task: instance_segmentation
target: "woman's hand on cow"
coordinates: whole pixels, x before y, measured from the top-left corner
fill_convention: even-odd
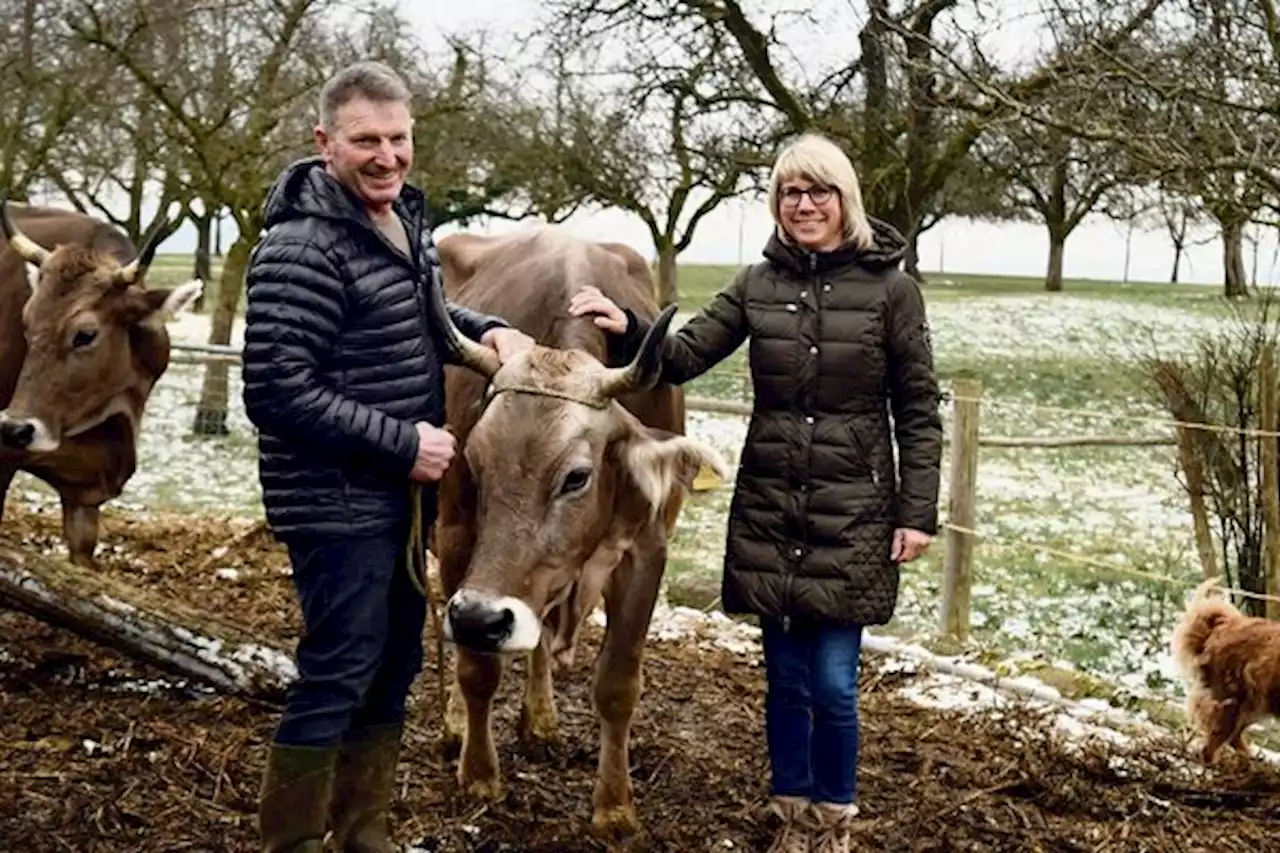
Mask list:
[[[624,334],[627,330],[629,322],[624,311],[594,286],[585,286],[571,298],[568,308],[570,315],[581,316],[587,314],[596,314],[592,321],[601,329],[616,334]]]
[[[926,552],[931,544],[933,537],[921,531],[909,528],[897,528],[894,533],[891,552],[891,558],[894,562],[905,563],[913,561]]]

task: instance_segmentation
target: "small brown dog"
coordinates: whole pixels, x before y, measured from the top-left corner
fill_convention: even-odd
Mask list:
[[[1206,739],[1200,754],[1206,763],[1211,763],[1222,746],[1227,743],[1244,756],[1248,754],[1242,734],[1249,725],[1269,715],[1280,715],[1280,623],[1243,614],[1220,594],[1212,594],[1219,586],[1215,578],[1197,587],[1171,639],[1171,655],[1188,684],[1187,715]]]

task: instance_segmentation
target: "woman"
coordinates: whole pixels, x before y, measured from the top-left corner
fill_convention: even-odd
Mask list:
[[[898,599],[899,565],[923,554],[936,532],[941,440],[937,385],[923,300],[915,281],[898,269],[906,243],[894,228],[866,216],[854,167],[839,147],[810,133],[783,149],[773,168],[767,200],[777,225],[764,250],[765,261],[743,269],[730,284],[665,343],[663,380],[680,385],[712,368],[748,339],[755,401],[730,510],[722,599],[726,611],[760,616],[767,677],[766,731],[771,767],[771,808],[783,823],[769,851],[839,853],[847,850],[855,806],[855,781],[859,742],[857,676],[863,626],[889,622]],[[629,358],[646,330],[635,316],[590,287],[576,295],[569,308],[574,315],[595,314],[594,323],[613,334],[619,356]]]

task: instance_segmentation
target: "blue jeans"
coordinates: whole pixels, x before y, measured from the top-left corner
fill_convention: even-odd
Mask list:
[[[767,677],[766,732],[772,772],[771,792],[775,796],[798,796],[820,803],[847,804],[854,802],[859,744],[858,683],[862,627],[818,627],[793,623],[787,631],[779,621],[762,619],[763,644]]]
[[[363,728],[404,723],[406,696],[423,663],[422,632],[426,613],[425,602],[406,572],[407,530],[397,529],[375,537],[353,539],[295,540],[288,543],[295,585],[305,627],[297,649],[298,678],[289,688],[286,708],[275,734],[276,743],[298,746],[334,747]]]

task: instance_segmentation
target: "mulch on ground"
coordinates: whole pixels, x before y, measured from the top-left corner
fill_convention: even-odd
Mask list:
[[[1163,853],[1280,851],[1280,772],[1265,763],[1229,762],[1207,774],[1188,772],[1188,746],[1174,739],[1129,747],[1063,742],[1027,708],[998,717],[925,709],[896,693],[917,676],[892,670],[868,655],[863,676],[863,757],[859,780],[863,817],[854,849],[873,851],[1159,851]],[[0,611],[0,850],[101,852],[255,851],[254,804],[275,709],[173,683],[173,677],[19,614]],[[645,664],[646,687],[633,727],[633,776],[644,833],[628,846],[635,851],[763,851],[771,829],[760,813],[768,779],[763,744],[763,678],[758,663],[696,637],[650,643]],[[453,761],[439,749],[433,654],[416,689],[394,823],[397,837],[438,853],[512,851],[576,853],[609,849],[589,831],[598,734],[590,704],[591,659],[601,632],[589,628],[576,670],[558,684],[563,744],[526,752],[514,737],[522,666],[512,666],[499,697],[496,731],[507,785],[502,802],[474,803],[455,790]],[[211,565],[208,557],[246,529],[223,520],[180,517],[131,521],[113,513],[107,520],[101,557],[104,569],[290,643],[298,627],[283,552],[265,535],[251,535]],[[11,505],[2,533],[36,545],[57,545],[57,512],[35,514]],[[236,567],[237,578],[217,577],[214,569]]]

